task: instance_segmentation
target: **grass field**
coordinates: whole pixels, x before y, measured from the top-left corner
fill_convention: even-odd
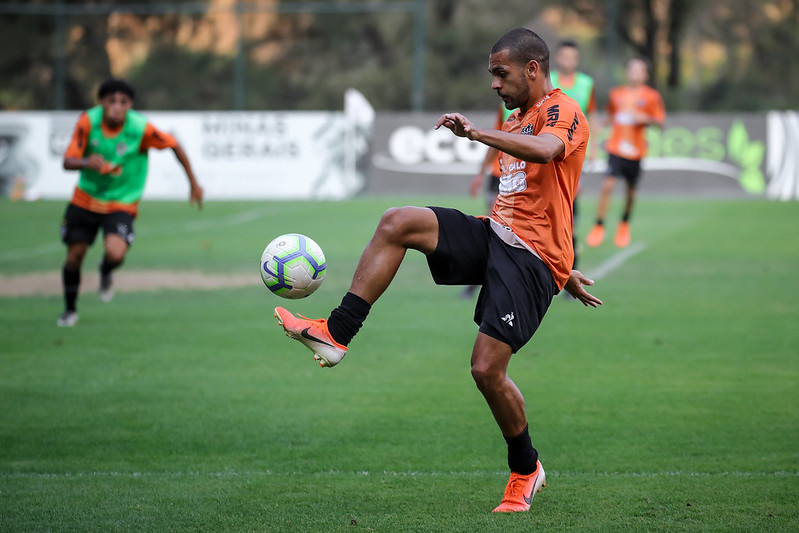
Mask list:
[[[633,240],[645,247],[605,274],[594,289],[606,304],[596,311],[557,297],[536,337],[513,360],[510,373],[526,397],[533,438],[550,481],[527,514],[491,515],[507,480],[504,442],[470,376],[468,360],[476,329],[471,320],[473,305],[458,298],[458,287],[434,287],[420,254],[409,254],[394,284],[376,306],[345,360],[335,369],[319,369],[304,348],[286,338],[273,322],[272,307],[285,303],[261,287],[218,290],[120,293],[109,306],[98,302],[95,287],[87,287],[80,301],[81,322],[73,330],[54,327],[62,306],[60,295],[0,299],[0,531],[798,531],[799,520],[799,204],[647,198],[640,203],[633,225]],[[324,316],[338,303],[381,212],[390,205],[435,203],[480,212],[476,200],[453,198],[366,198],[340,203],[209,203],[201,214],[182,203],[145,202],[137,226],[137,240],[123,271],[166,269],[256,273],[261,249],[274,235],[293,230],[311,235],[328,254],[328,278],[314,297],[287,306],[307,316]],[[64,259],[56,228],[65,202],[1,203],[0,276],[58,270]],[[583,253],[583,270],[596,272],[619,252],[610,243]],[[96,266],[100,249],[95,247],[84,266]],[[593,212],[593,199],[586,198],[583,212]],[[590,220],[580,221],[583,237]]]

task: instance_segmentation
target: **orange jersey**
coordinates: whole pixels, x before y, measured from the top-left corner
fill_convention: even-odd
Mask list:
[[[501,164],[500,190],[491,218],[503,226],[509,227],[522,242],[534,250],[549,268],[558,287],[562,289],[570,276],[574,255],[572,240],[573,226],[572,206],[577,191],[589,137],[588,123],[577,102],[555,88],[521,117],[518,110],[503,125],[503,131],[516,134],[532,135],[553,134],[564,143],[564,152],[549,163],[541,164],[523,161],[504,153],[500,154]]]
[[[606,152],[630,160],[641,160],[646,154],[647,146],[645,135],[647,124],[642,123],[636,115],[645,115],[656,122],[661,122],[666,119],[665,108],[661,95],[654,89],[646,85],[635,88],[624,86],[616,87],[610,91],[607,109],[608,116],[612,123],[612,130],[606,146]]]

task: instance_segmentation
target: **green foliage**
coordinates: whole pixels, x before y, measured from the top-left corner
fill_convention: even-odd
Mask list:
[[[765,190],[765,179],[760,169],[765,153],[765,144],[761,141],[750,141],[743,121],[735,121],[728,132],[727,146],[730,159],[741,168],[739,180],[743,189],[752,194],[762,194]]]
[[[345,292],[359,256],[383,210],[392,205],[448,204],[474,213],[483,211],[478,199],[418,198],[364,198],[343,202],[208,203],[201,214],[182,203],[144,202],[137,224],[137,241],[118,279],[135,270],[163,269],[252,274],[253,287],[202,291],[120,292],[110,306],[97,301],[95,287],[85,287],[80,301],[81,321],[74,329],[55,328],[60,296],[3,298],[0,307],[0,531],[795,531],[799,528],[797,431],[799,420],[797,303],[799,248],[793,246],[796,205],[763,201],[641,199],[633,225],[633,240],[647,246],[591,289],[606,303],[595,311],[557,297],[535,339],[514,357],[509,372],[526,397],[533,437],[548,473],[549,486],[535,499],[530,514],[492,516],[506,481],[505,444],[469,374],[469,356],[476,327],[471,321],[473,303],[458,298],[458,287],[434,287],[421,254],[409,252],[395,282],[376,305],[344,361],[334,369],[319,369],[302,346],[286,338],[273,322],[272,307],[281,304],[309,316],[325,316]],[[0,275],[56,270],[65,255],[54,233],[64,202],[3,203],[0,207],[0,224],[11,229],[0,243]],[[326,281],[313,297],[295,303],[279,300],[258,284],[257,261],[263,246],[276,235],[290,231],[308,233],[324,248],[329,265]],[[589,273],[618,252],[611,244],[583,251],[582,264]],[[85,265],[97,265],[97,246]],[[590,221],[585,216],[579,233],[584,236]]]
[[[379,110],[410,110],[414,67],[415,16],[408,12],[356,13],[280,13],[276,24],[256,24],[260,34],[245,33],[241,70],[237,70],[235,50],[216,48],[217,41],[235,38],[236,24],[219,22],[219,11],[194,13],[201,3],[187,2],[187,12],[164,14],[84,14],[64,16],[62,34],[55,15],[3,15],[0,19],[1,72],[0,109],[52,109],[55,104],[55,83],[59,55],[63,54],[64,94],[67,109],[83,109],[92,104],[96,85],[111,74],[130,78],[141,86],[141,96],[153,91],[151,109],[231,110],[237,73],[242,74],[246,109],[340,109],[343,92],[349,87],[358,87]],[[799,65],[791,55],[799,46],[799,9],[796,1],[735,2],[627,0],[592,2],[581,0],[504,0],[499,10],[496,3],[476,0],[425,2],[424,69],[424,102],[427,110],[462,109],[490,109],[497,105],[486,70],[488,51],[497,38],[511,28],[525,26],[538,32],[553,46],[561,38],[575,38],[582,46],[583,68],[596,79],[600,106],[608,89],[623,80],[622,63],[631,55],[642,54],[654,62],[654,83],[664,94],[670,110],[732,111],[797,108],[799,92],[784,89],[799,84]],[[127,3],[141,8],[157,1]],[[68,2],[73,10],[89,2]],[[722,48],[723,58],[710,52]],[[391,1],[367,3],[389,6]],[[117,55],[113,63],[108,50]]]

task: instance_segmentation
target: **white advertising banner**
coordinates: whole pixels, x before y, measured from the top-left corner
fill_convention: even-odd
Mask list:
[[[352,196],[363,187],[363,176],[353,163],[361,159],[368,145],[372,116],[367,127],[345,112],[143,112],[156,128],[174,135],[187,153],[196,177],[205,190],[206,200],[243,199],[302,199],[315,198],[334,199]],[[63,170],[63,155],[80,112],[2,112],[0,116],[0,194],[29,198],[64,199],[71,197],[79,172]],[[150,150],[148,179],[143,198],[174,199],[188,198],[188,181],[172,150]]]

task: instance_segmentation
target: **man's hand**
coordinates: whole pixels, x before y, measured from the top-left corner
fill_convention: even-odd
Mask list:
[[[602,305],[602,301],[598,298],[587,292],[583,287],[583,285],[590,286],[594,284],[594,281],[587,278],[580,272],[576,270],[572,270],[569,279],[564,288],[576,299],[580,301],[586,306],[590,306],[595,308],[599,305]]]
[[[202,209],[202,205],[204,192],[203,188],[197,184],[192,184],[190,190],[190,205],[194,205],[196,203],[199,209]]]
[[[434,129],[438,129],[443,126],[451,130],[456,136],[463,137],[473,140],[476,133],[477,129],[466,117],[458,113],[449,113],[441,116]]]
[[[121,173],[121,166],[107,162],[100,154],[93,154],[86,159],[85,168],[93,170],[103,175],[107,175],[111,174],[118,175]]]

